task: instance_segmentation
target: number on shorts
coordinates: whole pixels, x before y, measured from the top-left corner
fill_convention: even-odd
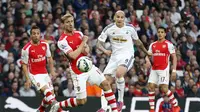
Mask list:
[[[126,58],[125,63],[128,63],[129,59],[127,59]]]
[[[165,78],[166,77],[161,77],[161,82],[164,82]]]

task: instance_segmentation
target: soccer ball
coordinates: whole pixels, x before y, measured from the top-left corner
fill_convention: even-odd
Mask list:
[[[90,71],[93,65],[91,60],[86,56],[81,56],[83,57],[80,57],[77,61],[76,65],[78,69],[82,72],[86,72]]]

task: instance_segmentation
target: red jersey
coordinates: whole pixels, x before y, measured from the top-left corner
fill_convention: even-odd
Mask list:
[[[34,75],[41,74],[45,74],[47,73],[46,64],[46,57],[51,57],[51,53],[49,48],[49,44],[46,41],[42,40],[41,40],[39,44],[40,45],[35,45],[31,44],[31,42],[28,43],[23,47],[22,51],[21,60],[22,58],[22,63],[27,64],[28,64],[28,69],[30,73]]]
[[[152,70],[162,70],[166,69],[169,65],[169,60],[170,54],[171,54],[175,53],[175,49],[172,43],[167,40],[166,40],[162,42],[158,42],[158,41],[152,43],[149,48],[149,53],[150,51],[153,55],[152,54],[153,60],[152,60],[153,62]]]
[[[67,54],[77,49],[82,42],[83,34],[79,31],[74,31],[73,35],[68,35],[64,33],[61,35],[58,41],[58,45],[59,49],[63,51],[66,55]],[[72,58],[70,61],[71,69],[72,69],[74,73],[79,74],[83,73],[77,69],[76,64],[77,60],[82,56],[86,56],[82,53],[77,57],[77,59],[73,60]]]

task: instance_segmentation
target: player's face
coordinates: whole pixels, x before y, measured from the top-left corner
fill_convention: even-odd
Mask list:
[[[34,44],[36,44],[40,41],[41,33],[40,35],[40,30],[38,29],[33,29],[31,33],[31,38]]]
[[[124,25],[125,17],[124,13],[123,12],[120,12],[116,13],[115,17],[116,25],[120,27],[122,27]]]
[[[68,32],[72,32],[74,29],[74,21],[73,17],[71,17],[67,18],[64,22],[64,26],[65,28]]]
[[[158,29],[158,31],[157,35],[159,40],[165,39],[166,34],[164,29],[160,29],[162,28]]]

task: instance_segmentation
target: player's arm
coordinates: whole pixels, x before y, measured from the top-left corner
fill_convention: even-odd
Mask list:
[[[47,62],[49,66],[50,71],[50,75],[54,77],[55,75],[54,66],[54,62],[52,57],[51,54],[50,48],[48,43],[46,43],[47,48],[46,51]]]
[[[168,43],[168,48],[171,55],[173,67],[172,65],[172,69],[173,68],[172,72],[175,73],[176,73],[177,61],[177,59],[174,45],[171,43],[169,45]]]
[[[30,80],[29,79],[28,74],[28,65],[23,63],[22,64],[22,69],[24,76],[25,74],[26,81]]]
[[[177,58],[175,53],[173,53],[172,55],[171,53],[173,68],[172,66],[174,73],[176,71],[177,63]]]
[[[106,49],[104,48],[105,42],[98,40],[97,39],[97,44],[96,45],[99,50],[103,52],[106,52]]]
[[[87,45],[89,44],[85,44],[84,48],[82,52],[83,54],[88,55],[90,50],[89,46]]]
[[[29,86],[31,86],[31,82],[28,75],[28,57],[29,59],[28,52],[27,51],[22,49],[21,57],[22,65],[22,72],[25,76],[26,80],[26,84],[27,82]]]
[[[142,43],[140,39],[136,39],[138,40],[135,40],[136,45],[147,55],[149,55],[149,53],[146,48],[145,48],[143,43]]]
[[[108,26],[105,28],[104,29],[101,34],[98,38],[97,43],[97,45],[96,45],[98,49],[107,55],[110,56],[112,52],[109,50],[105,49],[104,45],[105,47],[105,42],[108,36],[107,35],[108,30]]]
[[[145,59],[147,68],[150,68],[151,64],[151,61],[149,56],[146,56]],[[148,52],[152,54],[152,44],[150,44]]]
[[[139,38],[137,33],[132,25],[130,25],[130,29],[132,34],[131,35],[132,38],[135,42],[136,46],[138,46],[146,55],[151,56],[151,52],[150,54],[145,47],[144,46],[144,45]]]
[[[83,36],[83,38],[82,42],[77,49],[73,51],[68,53],[69,54],[66,54],[69,58],[74,59],[76,59],[82,52],[85,47],[86,43],[87,43],[88,37],[87,36]]]
[[[69,46],[67,41],[66,40],[58,41],[58,45],[59,49],[63,51],[68,58],[73,59],[75,60],[82,52],[87,42],[88,38],[87,36],[83,36],[83,38],[82,42],[77,49],[73,51],[71,47]]]

